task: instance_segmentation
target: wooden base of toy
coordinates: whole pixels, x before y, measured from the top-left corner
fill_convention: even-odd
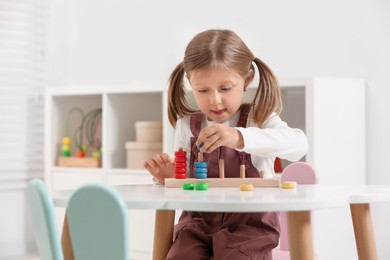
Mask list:
[[[78,157],[59,157],[58,160],[58,166],[67,167],[82,167],[95,168],[99,168],[100,166],[100,160],[95,158],[89,157],[80,158]]]
[[[211,178],[201,179],[189,178],[185,179],[165,178],[165,187],[170,188],[181,188],[183,184],[188,183],[207,182],[210,184],[210,188],[221,187],[238,187],[242,184],[251,184],[255,187],[279,187],[280,183],[280,180],[276,178]]]

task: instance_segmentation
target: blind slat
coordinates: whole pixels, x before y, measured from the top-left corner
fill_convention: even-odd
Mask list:
[[[2,180],[11,180],[10,176],[24,176],[28,179],[30,174],[36,176],[38,171],[43,176],[43,98],[36,99],[37,93],[42,93],[45,80],[45,71],[44,56],[48,5],[46,0],[0,0],[0,119],[2,123],[0,127],[0,187]]]

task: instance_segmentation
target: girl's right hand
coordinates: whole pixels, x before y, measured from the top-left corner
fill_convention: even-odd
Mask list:
[[[144,163],[144,167],[150,172],[153,177],[157,178],[160,183],[165,183],[165,178],[174,178],[175,174],[174,173],[174,161],[168,154],[164,153],[165,154],[154,154],[152,158]]]

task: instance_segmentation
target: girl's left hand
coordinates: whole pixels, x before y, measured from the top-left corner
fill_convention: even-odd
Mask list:
[[[244,147],[244,143],[242,135],[237,129],[221,124],[217,124],[215,125],[209,126],[201,130],[197,140],[196,145],[201,147],[200,151],[210,153],[219,147],[224,146],[232,148],[236,148],[240,149]]]

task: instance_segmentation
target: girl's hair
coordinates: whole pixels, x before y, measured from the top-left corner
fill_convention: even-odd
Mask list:
[[[256,58],[239,36],[233,32],[228,30],[208,30],[198,34],[191,40],[186,49],[183,61],[176,66],[169,79],[168,108],[168,114],[171,125],[175,127],[178,118],[196,112],[188,105],[184,83],[185,74],[195,70],[201,70],[216,67],[232,69],[238,73],[244,78],[252,69],[254,76],[255,70],[252,62],[254,62],[259,72],[259,84],[255,96],[252,101],[253,113],[253,121],[262,126],[269,116],[274,112],[280,115],[282,108],[282,103],[279,85],[277,79],[267,65],[258,58]]]

